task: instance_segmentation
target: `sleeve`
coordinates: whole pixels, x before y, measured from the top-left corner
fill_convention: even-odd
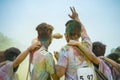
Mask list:
[[[85,36],[82,36],[82,41],[86,46],[88,48],[91,50],[92,50],[92,44],[91,39],[87,36],[83,35]]]
[[[105,65],[105,63],[102,59],[98,58],[100,62],[99,67],[99,71],[101,71],[104,75],[105,73],[105,76],[109,79],[107,80],[112,80],[112,74],[110,69],[107,65],[106,63]]]
[[[45,62],[46,66],[46,71],[51,74],[54,74],[55,72],[55,63],[53,57],[51,53],[48,53],[47,57],[46,58],[46,64]]]
[[[61,66],[66,68],[68,63],[67,52],[68,51],[66,51],[63,49],[62,49],[59,54],[58,64],[57,65]]]
[[[10,78],[12,76],[13,72],[13,62],[10,62],[4,65],[0,68],[0,77],[4,79]]]

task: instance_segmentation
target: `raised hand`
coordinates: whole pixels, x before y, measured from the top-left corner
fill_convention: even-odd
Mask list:
[[[72,13],[71,16],[69,13],[68,15],[70,18],[75,20],[78,19],[78,14],[75,9],[74,7],[70,7],[70,9]]]
[[[39,49],[41,45],[41,43],[39,41],[32,44],[32,45],[28,47],[29,52],[35,51]]]

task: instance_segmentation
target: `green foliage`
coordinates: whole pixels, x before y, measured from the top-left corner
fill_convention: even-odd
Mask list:
[[[12,46],[13,42],[11,41],[13,40],[4,35],[0,32],[0,51],[4,50]]]

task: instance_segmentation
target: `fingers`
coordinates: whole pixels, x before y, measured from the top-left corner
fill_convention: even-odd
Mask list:
[[[40,47],[40,45],[37,45],[35,48],[35,50],[38,50]]]
[[[70,9],[73,15],[73,12],[74,14],[72,7],[70,7]],[[68,14],[69,17],[72,18],[72,15]]]
[[[73,13],[74,12],[71,6],[70,8],[71,12]]]
[[[72,17],[70,16],[72,15],[68,14],[69,17]]]
[[[69,17],[72,18],[72,15],[68,14]]]
[[[75,8],[74,7],[73,5],[73,11],[76,12]]]
[[[71,16],[69,13],[68,16],[73,19],[77,19],[78,18],[78,14],[75,9],[74,7],[70,7],[70,9],[72,13]]]
[[[30,51],[34,51],[39,49],[41,45],[40,41],[33,43],[29,48]]]
[[[35,48],[35,49],[39,49],[41,45],[40,41],[38,41],[37,43],[36,41]]]
[[[68,44],[66,45],[71,45],[72,46],[73,45],[74,46],[80,43],[78,41],[70,40]]]
[[[58,51],[54,51],[54,54],[58,54]]]
[[[58,62],[59,55],[60,54],[56,51],[54,51],[54,56]]]
[[[71,7],[70,6],[70,11],[71,9],[72,13],[76,12],[75,8],[73,7],[75,6]]]
[[[40,46],[41,46],[41,42],[39,41],[36,43]]]

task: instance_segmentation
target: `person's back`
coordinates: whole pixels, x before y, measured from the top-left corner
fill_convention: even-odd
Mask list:
[[[67,21],[71,24],[66,25],[66,31],[65,36],[66,40],[68,43],[68,45],[71,45],[74,50],[74,51],[68,48],[69,51],[64,50],[64,48],[60,51],[59,56],[60,54],[58,61],[57,71],[57,75],[60,77],[64,75],[65,73],[65,76],[66,80],[91,80],[92,77],[92,80],[113,80],[111,76],[111,72],[109,68],[105,63],[97,58],[92,51],[92,48],[91,41],[83,25],[81,24],[82,29],[80,30],[82,31],[77,31],[81,29],[74,29],[73,26],[75,27],[76,24],[72,22],[75,22],[73,21]],[[75,75],[77,72],[77,75],[73,76],[69,74],[73,72],[69,70],[69,72],[67,69],[69,64],[71,66],[69,63],[69,61],[75,62],[76,64],[75,59],[77,59],[76,57],[79,57],[80,56],[82,57],[78,58],[79,63],[80,63],[82,64],[74,65],[73,66],[76,72],[75,71]],[[75,20],[80,24],[80,22],[78,16],[78,15],[75,10],[73,6],[73,10],[72,8],[70,8],[73,14],[68,16],[71,16],[69,17]],[[95,72],[96,69],[96,72],[101,73],[100,77],[101,76],[103,76],[98,78],[95,73]],[[96,68],[94,69],[93,63],[98,66],[100,70],[97,70]],[[81,44],[79,41],[79,37],[81,36],[83,42]],[[75,57],[73,56],[75,52],[76,54],[78,51],[79,55],[77,53],[77,56]],[[104,76],[102,73],[102,72],[106,74],[108,74]],[[70,55],[70,58],[73,58],[73,60],[70,60],[69,57]],[[70,54],[73,54],[71,57]],[[75,67],[78,66],[77,68]],[[68,27],[68,31],[67,29]]]
[[[117,63],[114,62],[114,61],[119,62],[119,55],[117,54],[117,51],[120,49],[117,49],[116,52],[112,53],[108,55],[106,57],[104,55],[105,54],[105,50],[106,50],[106,45],[100,42],[99,41],[93,42],[93,47],[92,50],[94,54],[95,54],[97,57],[100,58],[101,60],[104,61],[105,64],[107,65],[110,69],[112,74],[111,76],[113,77],[114,80],[119,80],[119,77],[120,75],[119,75],[119,69],[117,65],[118,65]],[[115,60],[113,61],[113,60]],[[105,69],[104,69],[105,70]],[[108,74],[107,75],[108,75]],[[119,76],[118,76],[119,75]]]
[[[61,77],[65,74],[65,80],[78,80],[83,79],[88,80],[92,78],[94,79],[92,80],[96,80],[96,78],[93,66],[91,62],[87,59],[82,54],[78,48],[74,46],[69,46],[67,45],[63,47],[60,52],[59,55],[57,70],[57,74],[60,78]],[[81,29],[81,24],[75,20],[70,20],[66,23],[66,27],[65,36],[66,40],[68,43],[72,41],[79,41],[79,38],[82,37],[83,45],[84,46],[90,49],[91,49],[90,44],[91,46],[90,42],[90,38],[88,36],[84,31],[86,29],[83,29],[83,26]],[[83,34],[80,33],[84,32],[83,33]]]
[[[6,61],[3,62],[5,63],[0,63],[0,65],[3,64],[5,64],[1,66],[0,69],[0,80],[18,80],[19,78],[18,74],[13,71],[13,66],[12,68],[13,62],[9,61],[4,62]]]
[[[34,68],[33,69],[32,76],[32,80],[51,80],[50,75],[51,74],[53,74],[55,72],[54,67],[54,63],[53,65],[54,61],[51,53],[46,50],[44,46],[40,46],[42,47],[37,51],[34,53],[33,62]]]
[[[60,52],[60,57],[62,55],[58,61],[58,65],[61,66],[65,67],[66,68],[65,77],[66,75],[65,80],[79,80],[78,77],[78,76],[80,73],[78,72],[77,74],[77,70],[80,69],[86,69],[84,68],[89,69],[91,70],[95,68],[93,68],[93,65],[89,60],[85,58],[86,57],[82,55],[77,47],[73,46],[66,46],[68,45],[64,46]],[[95,76],[94,70],[93,71],[90,72],[90,74],[89,73],[89,71],[84,71],[84,73],[83,74],[85,75],[80,75],[79,78],[81,76],[80,80],[81,79],[83,78],[85,79],[88,77],[85,78],[85,76],[89,75],[90,75],[91,75],[90,79],[91,78],[94,78],[94,80],[95,80]],[[79,71],[81,72],[81,70]],[[86,72],[86,75],[85,74]]]
[[[5,58],[4,61],[3,60],[0,64],[0,80],[19,80],[18,77],[17,73],[16,75],[17,68],[18,70],[19,65],[26,57],[30,52],[34,51],[40,47],[40,42],[37,42],[35,43],[30,46],[25,50],[21,53],[19,49],[14,47],[9,48],[4,51],[4,53],[3,53]]]
[[[107,55],[107,58],[108,58],[114,61],[110,61],[115,64],[114,65],[117,67],[114,67],[113,65],[110,66],[112,71],[112,70],[113,76],[115,80],[119,80],[120,79],[120,46],[118,46],[114,51],[114,52],[112,52],[111,53]],[[112,62],[115,61],[115,62]],[[116,63],[115,63],[116,62]]]
[[[34,66],[33,69],[31,77],[31,80],[51,80],[51,76],[53,79],[54,80],[58,80],[52,77],[55,77],[51,75],[55,74],[55,65],[54,60],[52,55],[48,50],[48,48],[51,43],[52,39],[52,35],[53,27],[51,25],[44,23],[42,23],[36,27],[36,29],[38,33],[38,39],[41,43],[41,47],[38,51],[34,52],[33,59],[32,63],[33,63]]]
[[[19,76],[14,72],[16,72],[18,67],[14,68],[13,67],[13,60],[20,54],[20,50],[16,48],[12,47],[10,48],[4,51],[6,52],[4,52],[5,60],[4,61],[0,63],[0,79],[3,80],[18,80],[17,76]]]

